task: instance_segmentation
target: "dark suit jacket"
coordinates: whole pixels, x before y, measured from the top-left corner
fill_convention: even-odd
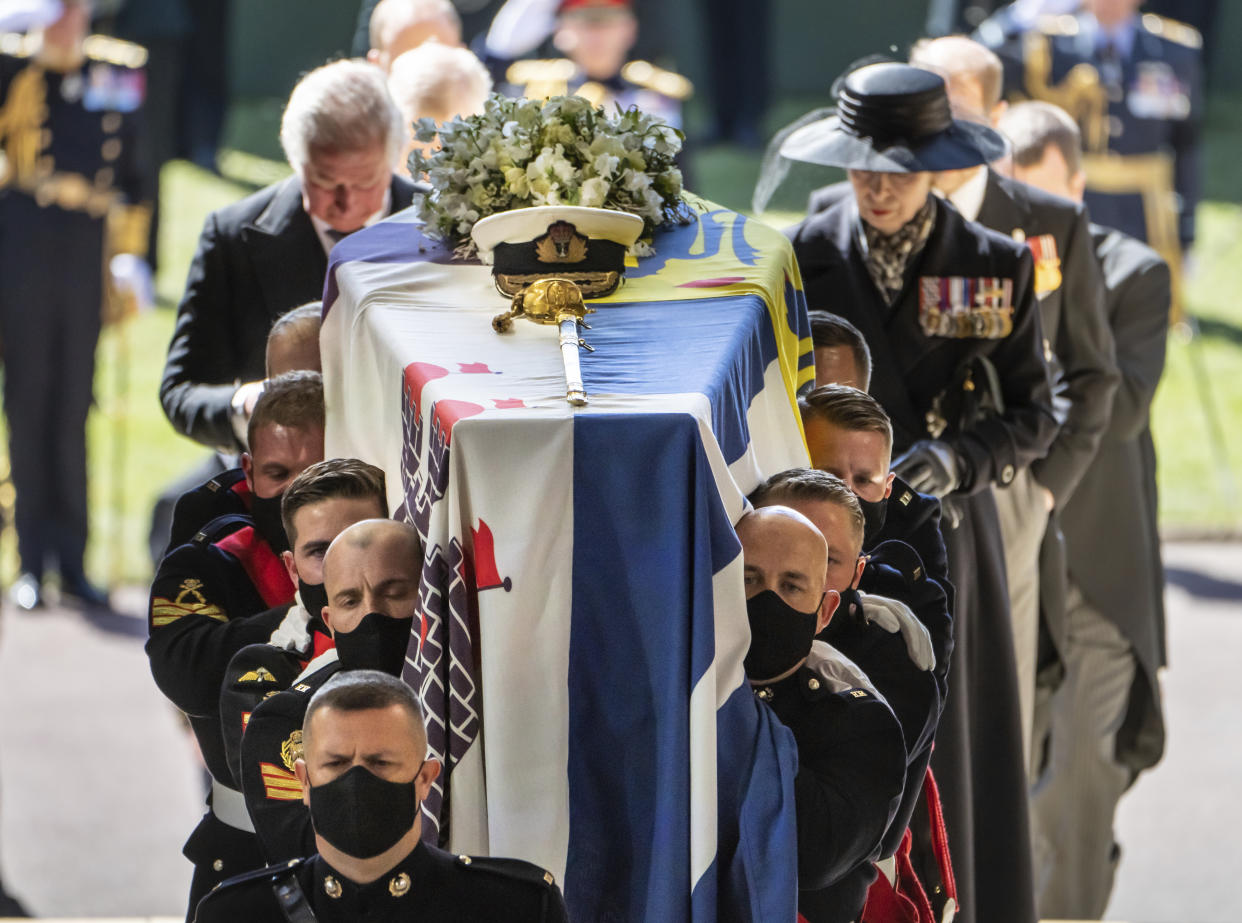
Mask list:
[[[1108,317],[1115,336],[1122,383],[1114,403],[1113,414],[1096,459],[1062,518],[1071,575],[1089,603],[1117,625],[1133,646],[1140,666],[1131,695],[1129,715],[1118,741],[1118,757],[1135,771],[1154,764],[1162,754],[1164,734],[1155,671],[1166,663],[1162,568],[1157,527],[1156,460],[1149,425],[1149,408],[1164,366],[1170,302],[1170,274],[1166,264],[1152,249],[1121,232],[1092,225],[1092,235],[1106,280]]]
[[[1059,286],[1038,298],[1045,340],[1052,348],[1057,397],[1069,405],[1059,409],[1065,418],[1046,456],[1032,464],[1032,474],[1064,505],[1089,467],[1108,423],[1113,396],[1121,377],[1116,369],[1113,337],[1105,316],[1103,279],[1094,255],[1086,211],[1082,206],[990,171],[978,223],[1011,237],[1020,230],[1027,241],[1046,234],[1055,239],[1062,280]]]
[[[960,489],[972,493],[994,482],[1009,483],[1016,471],[1043,456],[1056,430],[1048,368],[1043,355],[1041,324],[1032,286],[1033,262],[1028,248],[964,219],[949,203],[938,202],[933,230],[921,254],[908,266],[906,286],[891,307],[884,303],[868,273],[856,240],[857,212],[847,183],[821,190],[816,204],[828,205],[789,231],[801,271],[808,307],[836,312],[859,328],[871,349],[873,364],[871,392],[889,414],[894,430],[894,456],[927,434],[926,415],[936,394],[948,385],[957,367],[974,356],[988,356],[997,368],[1006,406],[1003,416],[986,419],[966,433],[946,432],[943,437],[964,457],[970,470]],[[1000,339],[928,337],[919,325],[919,278],[933,276],[996,277],[1013,281],[1013,330]]]
[[[237,384],[264,378],[266,337],[273,322],[292,307],[321,298],[328,261],[310,219],[302,207],[300,183],[296,175],[208,215],[190,271],[165,366],[159,395],[166,414],[176,430],[209,446],[236,446],[230,419],[230,403]],[[408,179],[394,176],[391,188],[392,212],[410,206],[413,186]]]

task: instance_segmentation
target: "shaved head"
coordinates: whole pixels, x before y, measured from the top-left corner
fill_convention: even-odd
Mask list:
[[[825,626],[836,604],[835,593],[829,606],[825,596],[827,586],[828,544],[821,532],[805,515],[786,506],[774,505],[756,510],[743,518],[736,528],[743,552],[746,593],[748,598],[766,590],[773,590],[790,606],[800,612],[809,612],[827,605],[823,620]]]
[[[418,608],[418,592],[422,567],[421,543],[417,531],[408,524],[386,519],[368,519],[353,524],[336,536],[326,553],[323,564],[323,577],[328,604],[323,617],[334,634],[351,632],[366,615],[373,613],[403,619],[416,617]]]

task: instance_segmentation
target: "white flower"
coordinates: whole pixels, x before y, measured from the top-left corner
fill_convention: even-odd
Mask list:
[[[618,156],[606,153],[600,153],[594,159],[592,164],[596,174],[601,177],[611,177],[617,169],[621,159]]]
[[[581,187],[579,205],[587,207],[603,207],[611,187],[607,180],[596,177],[585,180]]]

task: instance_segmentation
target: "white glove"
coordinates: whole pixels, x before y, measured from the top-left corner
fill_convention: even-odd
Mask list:
[[[152,273],[149,263],[142,258],[132,254],[118,254],[109,261],[109,269],[114,287],[124,297],[131,298],[139,313],[146,312],[154,306],[154,291]]]
[[[865,593],[858,593],[865,621],[891,633],[900,632],[905,642],[910,659],[920,670],[929,671],[935,667],[935,657],[930,636],[926,628],[915,616],[910,608],[899,600]]]
[[[557,29],[556,11],[560,0],[508,0],[496,14],[486,38],[486,51],[503,59],[516,59],[533,51]]]

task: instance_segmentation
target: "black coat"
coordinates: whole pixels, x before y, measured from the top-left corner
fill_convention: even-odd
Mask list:
[[[1157,527],[1156,458],[1149,426],[1149,407],[1164,366],[1171,292],[1169,267],[1152,249],[1119,231],[1092,226],[1092,234],[1106,283],[1108,316],[1116,341],[1122,383],[1114,401],[1112,418],[1096,458],[1062,518],[1071,575],[1088,602],[1116,624],[1133,646],[1140,667],[1132,690],[1129,712],[1118,742],[1118,759],[1136,771],[1154,764],[1162,754],[1164,737],[1155,671],[1166,663],[1162,568]]]
[[[433,923],[491,923],[502,920],[517,923],[563,923],[568,920],[564,901],[551,873],[521,860],[454,856],[420,842],[407,857],[374,882],[360,887],[317,856],[232,878],[201,901],[194,919],[199,923],[285,923],[288,919],[273,895],[273,884],[295,878],[315,918],[326,923],[398,923],[402,921],[427,921]]]
[[[160,388],[161,403],[174,429],[212,447],[236,447],[236,441],[230,420],[231,399],[238,383],[264,378],[266,339],[273,322],[290,309],[322,297],[328,260],[309,216],[303,209],[299,178],[293,176],[215,212],[207,217],[181,302]],[[410,180],[394,176],[391,187],[391,207],[394,212],[410,206],[414,187]]]
[[[838,312],[862,331],[873,357],[872,393],[893,420],[895,454],[926,435],[926,414],[963,362],[985,355],[996,367],[1005,404],[1004,415],[988,417],[965,432],[946,431],[943,436],[966,460],[971,469],[960,491],[950,499],[962,512],[958,527],[945,530],[950,576],[955,589],[953,667],[932,764],[941,788],[963,913],[958,920],[1033,923],[1035,918],[1024,763],[1002,543],[989,485],[1010,482],[1016,471],[1044,455],[1056,431],[1049,371],[1044,359],[1042,327],[1033,289],[1033,261],[1028,247],[964,219],[949,203],[937,202],[935,223],[923,251],[908,268],[905,288],[891,307],[884,302],[867,272],[857,241],[857,211],[848,185],[832,189],[829,206],[790,231],[810,307]],[[1012,295],[1012,330],[1000,338],[928,337],[920,324],[921,277],[960,277],[1010,280]]]

